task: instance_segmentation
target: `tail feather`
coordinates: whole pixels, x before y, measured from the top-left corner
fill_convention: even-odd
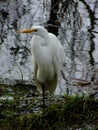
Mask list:
[[[45,91],[49,91],[50,95],[52,95],[53,94],[55,90],[57,85],[57,81],[58,77],[56,73],[53,77],[53,79],[49,81],[44,82],[45,90]],[[36,62],[35,65],[35,69],[34,67],[35,75],[35,80],[38,92],[39,91],[42,95],[42,88],[43,82],[42,82],[37,79],[37,74],[38,66]]]

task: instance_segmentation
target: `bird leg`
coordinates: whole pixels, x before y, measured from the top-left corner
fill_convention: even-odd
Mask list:
[[[45,86],[43,82],[42,85],[42,90],[43,102],[43,111],[45,108]]]

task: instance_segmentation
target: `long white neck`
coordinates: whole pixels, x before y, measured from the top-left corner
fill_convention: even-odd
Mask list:
[[[38,46],[45,46],[49,45],[50,41],[49,43],[49,34],[46,30],[46,32],[44,32],[40,35],[34,35],[33,38],[33,42],[32,43],[36,45],[34,46],[37,46],[39,48]]]
[[[38,35],[40,36],[46,40],[48,39],[49,35],[46,29],[44,29],[41,34]]]

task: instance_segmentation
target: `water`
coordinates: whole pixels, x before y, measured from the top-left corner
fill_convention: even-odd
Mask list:
[[[95,93],[98,89],[97,90],[98,84],[98,47],[97,43],[98,39],[98,0],[75,1],[73,0],[69,5],[67,9],[63,7],[62,3],[59,4],[58,17],[60,22],[59,33],[58,37],[64,47],[65,51],[66,59],[65,64],[63,68],[63,74],[59,79],[58,86],[55,94],[61,93],[65,93],[66,92],[70,94],[79,93],[83,93],[90,94]],[[32,36],[31,34],[29,35],[24,34],[24,35],[16,33],[16,30],[28,28],[35,24],[40,25],[46,25],[46,23],[49,19],[49,12],[51,8],[50,6],[51,4],[50,0],[46,1],[32,0],[33,1],[27,0],[14,0],[10,1],[8,0],[6,1],[0,1],[0,82],[5,83],[9,80],[10,85],[16,78],[18,80],[29,81],[31,82],[33,78],[33,67],[31,61],[30,44],[30,40]]]

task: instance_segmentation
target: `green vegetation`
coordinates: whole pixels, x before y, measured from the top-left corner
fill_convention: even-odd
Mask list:
[[[52,98],[49,102],[49,99],[46,99],[46,107],[44,111],[42,111],[42,99],[39,95],[36,90],[33,90],[33,88],[29,86],[30,87],[26,86],[22,87],[17,85],[15,86],[7,86],[1,85],[0,88],[0,130],[98,130],[98,100],[84,95],[82,96],[77,95],[73,96],[66,95]]]

